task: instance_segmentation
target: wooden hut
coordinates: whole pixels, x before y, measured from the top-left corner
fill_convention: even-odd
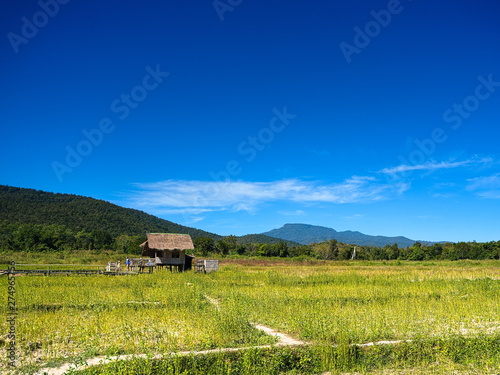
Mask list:
[[[191,265],[193,257],[185,254],[186,250],[190,250],[195,249],[190,235],[184,234],[156,233],[149,233],[145,242],[140,245],[142,248],[142,256],[147,256],[155,259],[155,265],[162,266],[176,267],[180,271],[191,269]]]

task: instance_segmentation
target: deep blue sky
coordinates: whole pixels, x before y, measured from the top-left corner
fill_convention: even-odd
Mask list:
[[[264,232],[290,222],[324,225],[339,230],[358,230],[368,234],[401,235],[424,240],[479,241],[500,240],[500,152],[498,146],[500,131],[500,3],[493,1],[336,1],[251,1],[247,0],[78,2],[74,0],[3,1],[0,16],[2,41],[0,45],[0,121],[1,127],[0,184],[91,196],[145,211],[179,223],[226,235]]]

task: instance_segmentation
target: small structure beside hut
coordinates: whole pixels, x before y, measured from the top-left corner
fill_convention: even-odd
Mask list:
[[[219,267],[219,261],[217,260],[197,260],[196,267],[196,272],[210,273],[211,272],[218,271]]]
[[[190,235],[186,234],[156,233],[149,233],[145,242],[140,245],[142,248],[142,255],[154,259],[155,266],[169,266],[170,268],[175,267],[180,271],[190,270],[192,266],[192,261],[194,257],[186,254],[186,250],[190,250],[195,249]]]

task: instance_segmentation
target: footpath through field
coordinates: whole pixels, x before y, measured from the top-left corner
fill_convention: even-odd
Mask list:
[[[169,357],[176,356],[205,355],[204,354],[232,352],[251,349],[268,348],[275,346],[297,346],[306,345],[307,343],[293,338],[283,333],[275,331],[271,328],[261,325],[254,325],[255,328],[263,331],[267,334],[277,337],[279,340],[276,344],[270,345],[232,348],[223,348],[200,351],[189,351],[175,352],[153,356],[145,354],[138,354],[114,356],[101,356],[86,360],[84,365],[76,369],[82,370],[88,367],[104,364],[120,360],[128,360],[140,358],[147,359],[165,359]],[[62,375],[71,370],[76,370],[75,364],[66,363],[58,368],[45,368],[36,373],[35,375]]]
[[[278,346],[283,347],[302,346],[311,344],[309,342],[298,340],[284,333],[275,330],[269,327],[259,324],[251,323],[255,328],[260,330],[271,336],[275,336],[278,340],[275,344],[269,345],[256,346],[232,348],[222,348],[199,351],[191,351],[173,352],[165,354],[160,354],[153,356],[146,354],[137,354],[113,356],[102,356],[89,359],[85,361],[83,365],[78,366],[74,364],[67,363],[57,368],[43,368],[34,375],[62,375],[71,370],[81,370],[93,366],[106,364],[120,360],[130,360],[139,358],[160,360],[175,356],[183,356],[202,355],[214,353],[234,352],[252,349],[264,349]],[[391,345],[398,344],[404,341],[381,341],[362,344],[352,344],[358,346]],[[218,300],[205,295],[205,297],[216,309],[220,309]]]

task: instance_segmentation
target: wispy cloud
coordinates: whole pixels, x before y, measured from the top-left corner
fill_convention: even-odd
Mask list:
[[[363,217],[366,215],[360,214],[356,214],[352,215],[343,217],[343,219],[352,220],[358,219]]]
[[[197,215],[210,212],[215,211],[215,209],[209,208],[187,207],[188,208],[183,207],[179,208],[166,208],[159,207],[155,208],[155,214],[160,215],[180,214],[187,215],[185,214],[192,215]],[[147,205],[142,205],[142,207],[147,207]],[[137,202],[134,197],[133,201]]]
[[[225,210],[236,211],[255,211],[261,204],[280,201],[302,203],[307,204],[324,202],[336,204],[378,201],[390,198],[407,190],[409,186],[405,183],[387,184],[373,177],[361,176],[354,176],[338,184],[326,184],[316,181],[304,181],[297,179],[290,179],[268,182],[256,182],[234,181],[219,182],[215,181],[171,180],[152,183],[135,183],[136,190],[130,194],[127,200],[127,205],[157,214],[180,213],[197,215],[204,212]]]
[[[467,190],[473,192],[477,195],[484,198],[495,199],[500,199],[500,173],[491,176],[481,177],[468,180],[469,184],[467,187]]]
[[[451,198],[456,196],[458,194],[454,193],[433,193],[432,192],[431,197],[436,198]]]
[[[479,159],[470,159],[462,161],[428,162],[423,164],[415,165],[402,165],[394,167],[389,168],[385,168],[379,171],[379,173],[394,175],[407,172],[414,171],[432,171],[446,169],[452,169],[461,167],[472,166],[482,166],[491,164],[494,160],[491,158],[483,158]]]
[[[302,216],[306,214],[307,213],[303,210],[297,210],[293,211],[278,211],[279,214],[286,216]]]
[[[190,223],[193,224],[197,222],[201,221],[205,219],[205,217],[191,217],[190,219]]]

